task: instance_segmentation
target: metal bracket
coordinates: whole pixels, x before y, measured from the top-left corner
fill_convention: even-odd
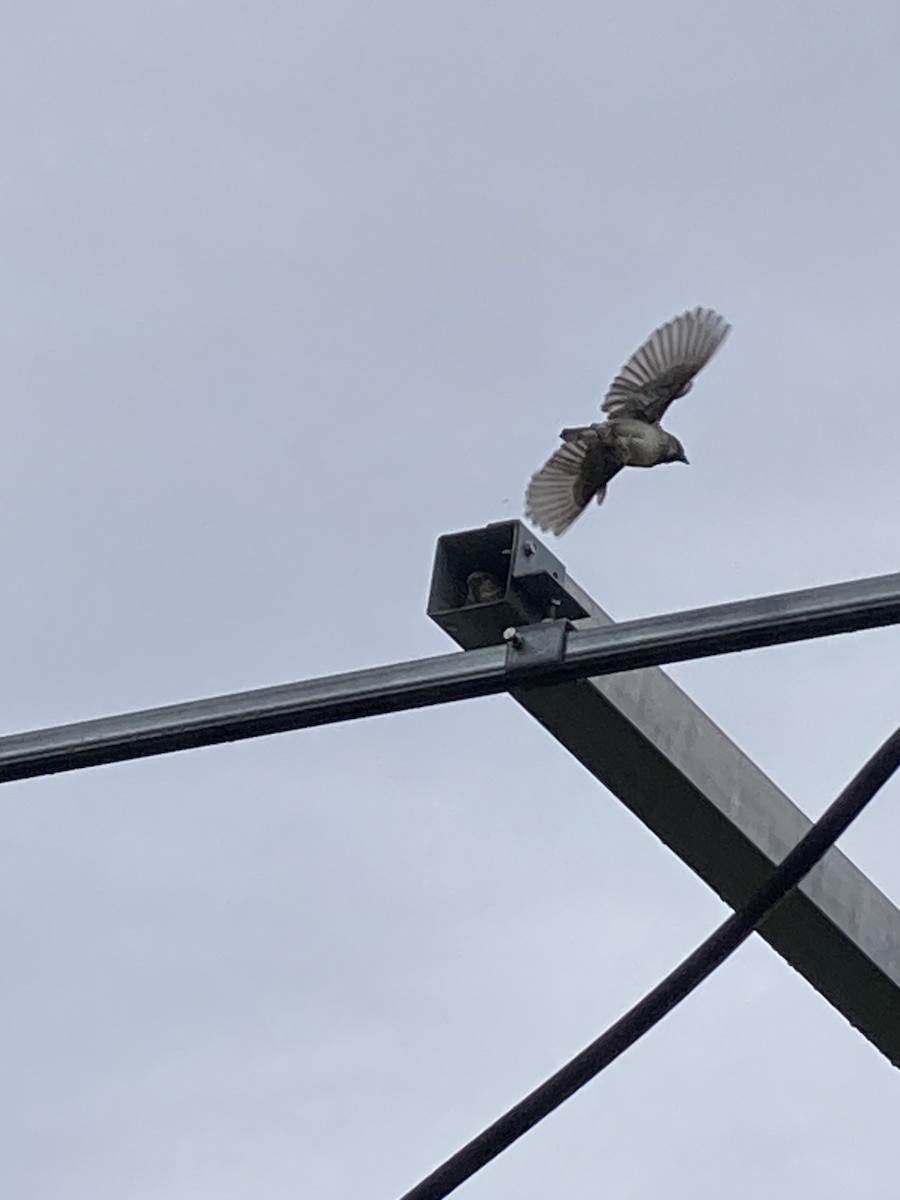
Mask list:
[[[587,612],[575,597],[566,590],[567,573],[564,565],[550,550],[523,526],[519,525],[515,532],[512,549],[511,578],[518,583],[539,607],[545,618],[555,619],[566,618],[573,620],[588,616]]]
[[[564,619],[545,621],[521,628],[511,627],[504,630],[503,638],[507,645],[505,667],[507,676],[525,675],[529,677],[539,673],[542,666],[554,665],[564,660],[568,632],[571,627],[570,622]]]
[[[509,627],[525,627],[547,620],[579,620],[588,616],[580,589],[569,587],[563,563],[520,521],[503,521],[480,528],[442,536],[437,543],[427,611],[430,617],[468,649],[499,644],[503,630]]]

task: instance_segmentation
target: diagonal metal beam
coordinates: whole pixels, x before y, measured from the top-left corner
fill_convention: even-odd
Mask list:
[[[655,667],[542,686],[516,686],[511,694],[541,725],[731,906],[740,907],[810,829],[810,820],[664,672]],[[900,912],[843,853],[834,849],[759,929],[760,935],[896,1065],[900,1066]],[[617,625],[557,564],[551,571],[567,603],[583,613],[569,639],[566,662],[586,661],[598,648],[631,645],[630,664],[673,661],[689,649],[705,653],[735,649],[754,624],[762,646],[777,627],[802,637],[837,631],[826,623],[850,617],[854,584],[759,600],[755,610],[744,604],[638,622]],[[522,525],[512,521],[498,544],[497,526],[446,536],[438,545],[430,614],[463,646],[501,637],[509,603],[528,603],[529,564],[548,552]],[[504,598],[473,610],[441,608],[452,595],[453,563],[462,575],[482,564],[487,548],[487,564],[499,581]],[[900,575],[862,582],[857,597],[879,595],[886,605]],[[717,628],[721,637],[705,640]]]

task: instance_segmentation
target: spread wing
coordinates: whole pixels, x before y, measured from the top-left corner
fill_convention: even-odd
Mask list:
[[[623,367],[611,385],[601,407],[612,419],[627,417],[651,423],[658,422],[672,402],[689,391],[693,377],[705,366],[724,341],[731,328],[727,321],[713,310],[698,307],[675,318],[657,329],[633,355]]]
[[[608,481],[622,469],[623,463],[615,452],[615,444],[607,437],[607,426],[589,426],[583,429],[564,431],[570,436],[531,478],[526,494],[526,515],[540,528],[560,535],[570,526],[596,494],[598,503],[602,503]]]

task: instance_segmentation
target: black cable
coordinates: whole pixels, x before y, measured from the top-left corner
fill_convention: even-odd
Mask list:
[[[401,1200],[442,1200],[576,1092],[651,1029],[744,942],[754,930],[819,861],[900,765],[900,728],[877,751],[755,894],[643,999],[573,1059],[401,1197]]]

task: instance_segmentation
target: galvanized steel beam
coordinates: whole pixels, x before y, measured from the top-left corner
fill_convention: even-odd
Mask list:
[[[808,818],[663,671],[646,665],[750,648],[897,621],[900,574],[617,625],[554,561],[552,578],[565,603],[582,611],[564,653],[566,668],[586,668],[592,677],[512,689],[513,697],[584,766],[733,908],[745,902],[812,826]],[[900,912],[843,853],[834,849],[759,929],[760,935],[896,1065],[900,1066]],[[509,603],[528,603],[529,576],[518,571],[547,552],[523,525],[512,522],[448,536],[438,544],[434,577],[444,587],[432,590],[431,614],[463,647],[501,637]],[[465,604],[453,611],[440,605],[454,595],[448,561],[461,573],[485,567],[498,577],[501,599],[478,607],[476,622]]]
[[[900,622],[900,574],[781,595],[602,627],[600,610],[569,581],[570,596],[561,607],[551,595],[535,610],[529,597],[485,605],[465,605],[453,614],[464,647],[472,628],[477,628],[479,649],[277,686],[0,737],[0,782],[83,768],[503,692],[526,682],[565,686],[586,675],[630,671],[637,665],[686,659]],[[578,620],[566,637],[552,637],[554,649],[531,657],[516,650],[516,639],[503,645],[503,632],[508,620],[529,620],[546,607],[551,617],[560,611],[594,612],[593,621]],[[552,626],[539,623],[523,631],[531,642],[546,637]],[[485,628],[499,645],[484,645]],[[572,693],[547,693],[547,700]]]

